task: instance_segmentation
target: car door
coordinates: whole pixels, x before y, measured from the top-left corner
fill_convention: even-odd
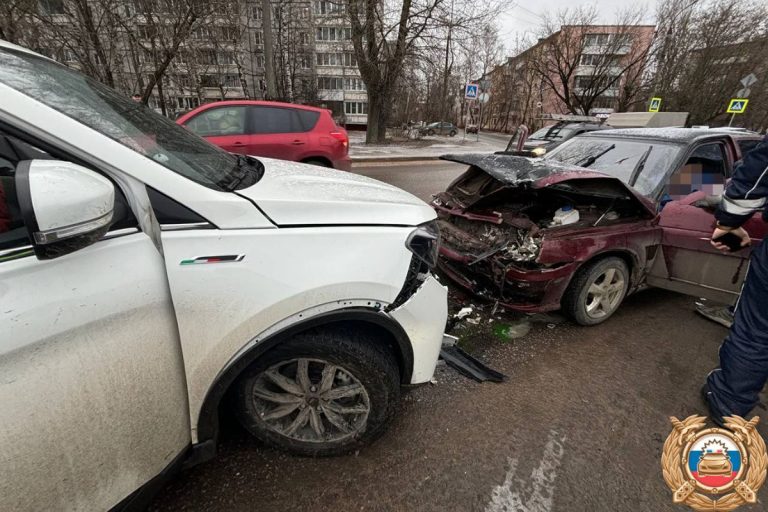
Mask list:
[[[254,154],[251,136],[247,127],[247,115],[248,107],[241,105],[228,105],[204,110],[187,121],[184,126],[219,147],[233,153],[244,154]]]
[[[292,161],[301,161],[308,150],[307,146],[308,139],[295,109],[283,107],[265,106],[253,106],[249,111],[249,123],[252,139],[253,155],[262,156]]]
[[[684,162],[671,177],[667,187],[668,198],[673,199],[665,204],[659,216],[658,222],[663,231],[661,253],[656,257],[647,282],[652,285],[724,303],[733,303],[738,296],[747,269],[748,249],[730,253],[724,253],[712,247],[709,241],[715,225],[714,213],[733,164],[733,156],[724,141],[701,144],[693,149]],[[759,213],[746,226],[755,242],[766,236],[766,227]]]
[[[3,510],[109,510],[170,464],[189,443],[188,405],[178,333],[162,256],[152,239],[139,228],[127,194],[116,186],[114,222],[106,237],[90,246],[55,259],[39,260],[33,253],[19,210],[14,173],[19,161],[47,156],[0,132],[0,201],[4,201],[7,223],[0,223],[0,391],[0,490]]]

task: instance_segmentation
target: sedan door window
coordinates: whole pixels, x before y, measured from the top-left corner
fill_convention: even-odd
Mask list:
[[[670,178],[667,190],[668,197],[674,200],[680,199],[697,191],[702,191],[709,195],[719,195],[723,193],[727,169],[727,161],[723,144],[718,142],[706,144],[697,147],[691,154],[686,161]]]

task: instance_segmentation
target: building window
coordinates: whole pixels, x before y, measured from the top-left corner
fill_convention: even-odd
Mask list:
[[[70,49],[65,48],[62,52],[63,62],[68,63],[72,63],[77,62],[77,56],[75,52]]]
[[[575,85],[576,89],[584,90],[589,88],[593,86],[593,80],[594,80],[592,76],[577,76],[575,80]]]
[[[599,46],[608,44],[610,40],[610,34],[587,34],[585,37],[585,44],[588,46]]]
[[[310,69],[311,67],[311,57],[307,55],[303,55],[299,57],[301,70],[302,69]]]
[[[351,40],[351,28],[331,27],[317,27],[316,32],[316,39],[319,41],[346,41]]]
[[[309,43],[309,33],[307,32],[300,32],[299,37],[300,35],[300,44],[304,45],[308,45]]]
[[[240,35],[237,26],[222,26],[220,28],[221,34],[224,40],[231,41],[235,41],[239,39]]]
[[[137,25],[136,28],[136,32],[139,38],[144,39],[151,39],[157,37],[157,30],[155,26],[145,25]]]
[[[190,75],[186,74],[176,74],[173,79],[176,83],[179,88],[188,89],[192,88],[192,83]]]
[[[317,66],[334,66],[357,67],[357,63],[356,56],[351,53],[317,53]]]
[[[224,87],[231,88],[236,88],[240,86],[239,76],[235,74],[225,74],[221,76],[221,82]]]
[[[200,106],[200,102],[199,98],[195,97],[190,97],[180,96],[176,98],[176,105],[177,109],[182,110],[190,110],[196,108]]]
[[[323,90],[342,90],[343,84],[343,79],[340,77],[318,77],[318,89]]]
[[[344,14],[346,10],[346,6],[343,0],[333,1],[329,1],[323,0],[314,2],[314,14],[319,15]]]
[[[263,43],[263,35],[261,31],[257,31],[253,33],[254,40],[254,44],[257,45],[262,45]]]
[[[362,79],[358,78],[346,78],[344,81],[344,89],[350,91],[365,91],[366,87]]]
[[[263,54],[256,54],[254,58],[255,63],[255,67],[260,68],[264,68],[265,64],[265,59]]]
[[[199,81],[201,87],[213,88],[217,88],[219,85],[219,77],[216,75],[205,74],[203,75],[199,75]]]
[[[350,115],[367,115],[367,103],[363,102],[346,102],[344,105],[344,110],[345,114]]]
[[[40,0],[40,7],[43,14],[52,15],[65,13],[64,6],[64,0]]]
[[[236,64],[236,61],[234,52],[230,50],[222,50],[217,53],[217,63],[221,65],[222,64]]]
[[[251,10],[251,15],[252,19],[257,20],[261,20],[263,16],[263,11],[261,6],[253,6]]]

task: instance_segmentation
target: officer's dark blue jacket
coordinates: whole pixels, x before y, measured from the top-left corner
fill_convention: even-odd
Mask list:
[[[743,224],[758,210],[763,210],[763,219],[768,221],[768,212],[765,208],[768,197],[768,135],[760,144],[744,155],[743,160],[736,166],[733,176],[726,189],[721,203],[715,216],[721,225],[732,227],[737,227]]]

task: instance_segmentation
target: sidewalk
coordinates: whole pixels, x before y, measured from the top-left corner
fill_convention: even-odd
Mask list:
[[[463,131],[454,137],[442,136],[426,136],[419,140],[403,142],[395,142],[383,145],[365,145],[365,132],[352,132],[348,133],[350,138],[350,158],[354,163],[412,161],[417,160],[437,160],[441,155],[461,153],[490,153],[505,149],[509,135],[491,133],[485,134],[481,133],[479,142],[476,135],[471,134],[464,138]]]

